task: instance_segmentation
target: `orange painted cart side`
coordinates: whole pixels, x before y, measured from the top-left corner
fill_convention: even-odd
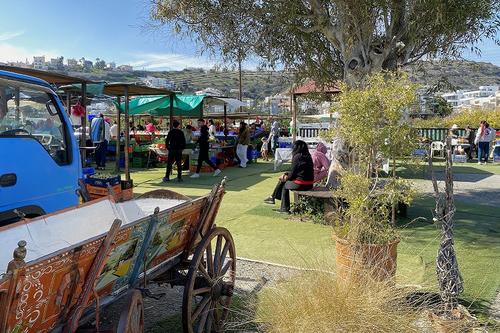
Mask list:
[[[115,220],[109,232],[30,262],[26,262],[26,241],[20,240],[5,274],[0,280],[0,333],[27,332],[74,332],[90,321],[98,323],[100,309],[123,297],[128,299],[119,321],[115,326],[114,332],[142,332],[144,328],[143,297],[158,297],[149,293],[148,286],[153,283],[184,286],[182,313],[184,332],[205,332],[222,331],[231,301],[235,282],[236,256],[233,239],[227,230],[213,225],[225,190],[224,180],[213,188],[210,194],[193,200],[173,192],[161,190],[145,193],[144,198],[184,199],[183,203],[162,211],[157,208],[152,215],[122,226],[120,220]]]

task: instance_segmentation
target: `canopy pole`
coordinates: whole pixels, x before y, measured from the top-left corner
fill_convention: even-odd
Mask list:
[[[227,103],[224,103],[224,135],[226,135],[227,131]]]
[[[116,167],[115,169],[117,173],[120,173],[120,139],[121,127],[120,122],[121,124],[120,110],[120,106],[121,100],[120,96],[117,96],[117,102],[118,106],[117,111],[117,129],[116,148],[116,153],[115,151],[116,157]]]
[[[174,107],[174,94],[170,94],[170,101],[169,114],[169,118],[170,124],[169,128],[172,129],[173,127],[174,113],[173,115]]]
[[[87,112],[86,108],[87,102],[86,104],[87,87],[85,82],[83,82],[81,88],[81,104],[84,110],[84,114],[81,120],[82,131],[81,138],[80,146],[85,148],[87,139],[86,140],[87,134]],[[83,149],[81,151],[82,165],[86,165],[86,151],[87,150]]]
[[[129,159],[129,141],[130,137],[129,122],[129,101],[128,86],[124,87],[125,109],[125,114],[124,112],[125,118],[125,145],[124,149],[125,165],[125,171],[126,181],[129,182],[130,180]]]
[[[292,141],[295,142],[297,137],[297,108],[296,103],[297,105],[297,100],[296,95],[292,93],[292,128],[291,126],[292,134]]]
[[[69,90],[68,90],[66,94],[66,112],[68,116],[69,118],[71,114],[71,94]]]

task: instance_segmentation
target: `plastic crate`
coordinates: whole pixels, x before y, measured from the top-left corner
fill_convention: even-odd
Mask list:
[[[132,163],[132,167],[137,168],[142,168],[146,165],[147,161],[147,159],[140,157],[133,157]]]
[[[105,188],[88,184],[86,184],[87,191],[88,191],[91,196],[96,196],[103,197],[109,195],[108,188]],[[112,186],[111,189],[113,193],[113,194],[117,194],[121,193],[122,189],[121,188],[121,184],[117,184],[119,185]]]
[[[121,178],[119,175],[111,177],[105,179],[99,178],[95,178],[91,176],[90,176],[85,179],[85,183],[94,186],[103,188],[107,188],[109,186],[108,185],[113,187],[113,186],[122,184],[121,183]]]

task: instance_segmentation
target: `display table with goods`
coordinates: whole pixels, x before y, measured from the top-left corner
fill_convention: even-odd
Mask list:
[[[453,150],[452,161],[455,163],[463,163],[467,162],[467,155],[465,149],[467,149],[471,146],[466,138],[459,137],[451,140],[452,152]]]
[[[492,159],[494,163],[500,163],[500,130],[496,131],[496,137],[493,143]]]

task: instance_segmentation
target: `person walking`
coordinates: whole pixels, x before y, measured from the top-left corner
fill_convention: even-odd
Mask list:
[[[490,143],[494,138],[495,131],[489,127],[489,125],[486,121],[482,121],[476,135],[474,143],[478,146],[478,164],[484,164],[488,162]]]
[[[280,127],[278,122],[276,121],[275,120],[272,124],[270,131],[269,137],[269,141],[270,147],[269,149],[273,152],[273,156],[275,156],[275,152],[278,145],[278,141],[280,133]]]
[[[313,189],[314,179],[314,172],[313,161],[306,143],[301,140],[297,140],[294,145],[292,152],[292,164],[291,171],[282,175],[279,180],[271,196],[265,199],[264,202],[270,204],[274,204],[276,200],[281,200],[281,207],[277,212],[290,214],[290,190],[307,191]]]
[[[245,122],[241,122],[239,131],[237,139],[237,155],[240,161],[240,163],[239,167],[244,168],[248,167],[247,166],[248,159],[247,154],[248,145],[250,144],[250,133],[246,123]]]
[[[105,170],[107,147],[107,145],[110,139],[110,128],[109,124],[105,120],[102,113],[97,117],[93,118],[91,124],[91,138],[92,142],[96,147],[95,153],[96,169],[101,170]]]
[[[200,136],[198,139],[197,143],[199,146],[199,153],[196,171],[190,178],[199,178],[201,169],[203,162],[207,163],[214,171],[213,177],[220,175],[221,171],[209,158],[209,133],[207,125],[202,125],[200,129]]]
[[[180,124],[178,120],[174,120],[172,124],[173,128],[168,132],[165,142],[167,151],[168,151],[167,164],[165,177],[163,178],[163,182],[167,182],[170,181],[170,175],[172,171],[172,167],[175,160],[177,166],[178,172],[178,176],[177,178],[178,182],[182,182],[182,153],[186,146],[186,142],[184,134],[181,129],[179,129]]]
[[[466,152],[467,159],[467,162],[471,162],[473,159],[473,154],[475,147],[474,140],[475,142],[475,136],[476,134],[474,130],[468,125],[466,128],[466,132],[464,137],[470,145],[463,150]]]

